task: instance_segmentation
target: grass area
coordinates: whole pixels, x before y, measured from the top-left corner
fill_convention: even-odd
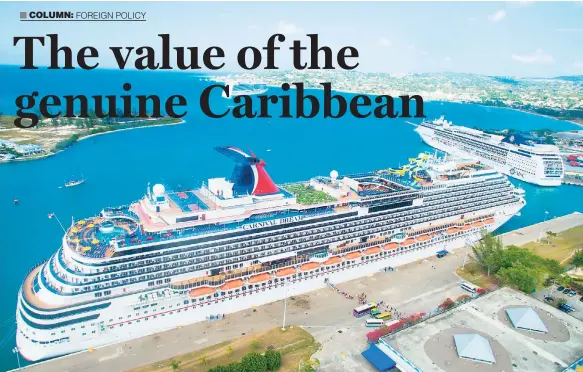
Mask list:
[[[583,247],[583,226],[578,226],[559,233],[554,237],[550,237],[548,241],[546,235],[543,236],[540,242],[531,242],[524,245],[522,247],[530,250],[542,257],[557,260],[559,263],[564,264],[568,262],[572,254],[578,249]]]
[[[317,204],[335,201],[336,199],[322,191],[316,190],[312,187],[308,185],[303,184],[284,185],[283,189],[295,195],[298,203],[308,205]]]
[[[280,371],[287,372],[297,371],[301,359],[305,362],[318,350],[319,345],[308,332],[299,327],[289,327],[285,332],[278,328],[256,334],[243,336],[239,338],[224,342],[196,351],[134,369],[131,372],[146,372],[153,371],[172,372],[171,362],[180,361],[179,371],[204,372],[218,365],[225,365],[240,360],[251,351],[263,352],[272,347],[281,352],[282,358]],[[256,351],[253,346],[257,347]]]
[[[484,289],[488,289],[497,286],[498,282],[494,276],[492,275],[488,277],[482,270],[480,266],[475,262],[468,262],[463,269],[461,266],[456,269],[456,274],[465,280],[474,284]]]

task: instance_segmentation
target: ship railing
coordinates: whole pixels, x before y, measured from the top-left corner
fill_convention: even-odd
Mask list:
[[[262,273],[270,273],[275,270],[286,267],[295,266],[306,262],[310,260],[309,256],[300,256],[291,260],[277,264],[269,265],[261,265],[253,269],[239,272],[228,273],[217,275],[213,277],[203,278],[199,280],[194,280],[185,284],[171,284],[170,288],[174,290],[187,290],[202,286],[219,286],[230,280],[251,276]]]

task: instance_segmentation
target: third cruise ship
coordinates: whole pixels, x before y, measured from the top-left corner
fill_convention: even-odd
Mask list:
[[[486,133],[482,131],[461,126],[453,125],[442,116],[438,120],[424,121],[416,126],[415,130],[427,144],[437,149],[457,156],[473,158],[505,174],[520,180],[542,186],[559,186],[562,182],[564,175],[563,163],[557,147],[553,145],[533,143],[519,134],[505,136]]]

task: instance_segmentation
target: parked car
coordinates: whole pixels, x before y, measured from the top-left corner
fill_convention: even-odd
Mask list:
[[[577,293],[573,290],[571,290],[568,294],[569,297],[572,297],[576,295]]]
[[[571,306],[566,304],[562,304],[557,308],[565,312],[569,313],[574,311],[574,310]]]
[[[554,297],[549,296],[545,296],[544,299],[545,302],[550,303],[554,302]],[[581,300],[583,303],[583,296]]]
[[[580,299],[581,302],[583,302],[583,295]]]
[[[560,286],[557,288],[557,292],[558,291],[562,292],[565,288],[564,286]]]
[[[564,294],[568,294],[571,290],[570,288],[565,288],[563,291]]]

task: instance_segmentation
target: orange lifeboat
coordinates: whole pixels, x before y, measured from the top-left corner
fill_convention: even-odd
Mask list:
[[[459,229],[463,231],[464,231],[468,230],[472,228],[472,225],[471,224],[467,224],[463,226]]]
[[[350,260],[358,258],[359,258],[363,255],[358,251],[353,251],[355,252],[351,252],[343,256],[345,257],[342,257],[346,260]]]
[[[490,225],[495,223],[495,219],[492,218],[488,218],[484,221],[486,225]]]
[[[271,279],[271,275],[268,273],[262,273],[253,276],[249,278],[248,282],[251,284],[254,284],[263,282],[267,281]]]
[[[399,247],[399,244],[395,242],[391,242],[387,244],[382,248],[387,251],[390,250],[395,249]]]
[[[367,249],[364,252],[365,255],[371,255],[379,253],[381,250],[381,248],[379,247],[371,247]]]
[[[216,289],[212,287],[204,286],[206,287],[199,287],[194,289],[189,292],[189,297],[194,298],[198,297],[212,294],[216,292]]]
[[[403,243],[402,241],[401,246],[407,246],[411,245],[415,243],[415,239],[413,238],[407,238]]]
[[[457,233],[460,229],[459,229],[455,227],[451,227],[446,230],[447,235],[448,234],[453,234]]]
[[[287,267],[278,270],[275,275],[278,277],[284,277],[292,275],[296,273],[296,269],[293,267]]]
[[[484,222],[483,224],[481,221],[477,221],[473,223],[472,226],[473,227],[480,227],[484,226]]]
[[[314,270],[320,267],[320,264],[316,262],[309,262],[302,265],[301,265],[299,269],[302,271],[309,271]]]
[[[220,287],[221,290],[230,290],[242,287],[244,285],[244,281],[241,279],[236,279],[227,282]]]
[[[426,234],[419,236],[417,239],[418,242],[423,242],[429,240],[430,240],[430,236]]]
[[[341,258],[337,256],[332,256],[334,257],[331,257],[325,261],[323,263],[324,266],[332,265],[340,263],[342,260]]]

